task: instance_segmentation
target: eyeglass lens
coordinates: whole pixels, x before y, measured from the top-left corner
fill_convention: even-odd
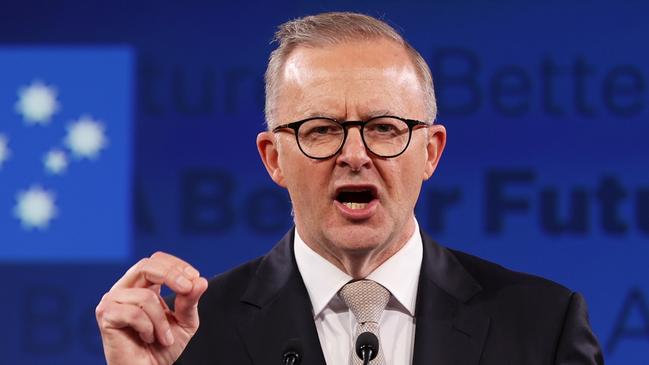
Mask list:
[[[362,129],[362,136],[367,148],[374,154],[387,157],[400,154],[407,146],[410,136],[409,125],[402,120],[390,117],[380,117],[372,119],[366,123]],[[304,153],[315,158],[324,158],[335,154],[344,142],[345,136],[344,125],[332,120],[323,118],[310,120],[301,125],[297,133],[298,142]]]

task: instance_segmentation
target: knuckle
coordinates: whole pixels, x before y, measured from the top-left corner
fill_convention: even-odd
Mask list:
[[[152,291],[148,290],[147,299],[147,301],[154,303],[158,303],[158,295]]]
[[[149,260],[149,258],[141,258],[134,266],[134,268],[139,269],[141,269],[146,266]]]
[[[97,315],[97,320],[99,324],[102,328],[108,327],[110,323],[112,323],[115,319],[115,313],[110,308],[110,306],[106,305],[102,305],[101,308],[98,308]]]
[[[105,306],[104,304],[100,302],[96,307],[95,310],[95,316],[98,321],[100,321],[103,316],[105,312]]]
[[[131,310],[126,313],[126,319],[128,323],[134,323],[139,322],[142,318],[143,315],[141,310]]]
[[[95,315],[98,320],[100,320],[104,315],[108,309],[110,301],[109,300],[110,296],[108,295],[111,293],[107,293],[102,296],[102,298],[98,304],[95,308]]]
[[[180,275],[180,273],[179,269],[175,266],[171,266],[166,272],[165,274],[165,278],[168,280],[173,281]]]
[[[148,322],[143,323],[141,327],[140,327],[138,331],[148,336],[153,336],[154,330],[154,328],[151,322],[147,321]]]
[[[167,256],[167,254],[161,251],[155,251],[151,256],[152,259],[159,259]]]

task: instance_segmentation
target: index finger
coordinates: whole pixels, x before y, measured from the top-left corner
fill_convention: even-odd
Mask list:
[[[200,276],[199,272],[189,264],[183,260],[172,255],[161,252],[156,252],[149,258],[144,258],[130,268],[115,284],[112,288],[124,288],[149,287],[153,285],[166,285],[176,292],[186,292],[191,290],[191,281],[195,278]]]

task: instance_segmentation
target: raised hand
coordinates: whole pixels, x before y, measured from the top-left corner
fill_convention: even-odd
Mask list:
[[[130,268],[118,282],[102,298],[96,309],[96,317],[100,329],[106,361],[110,365],[171,365],[180,355],[199,327],[199,320],[197,307],[199,298],[207,288],[207,280],[201,277],[198,271],[181,259],[158,251],[149,258],[144,258]],[[173,313],[168,307],[159,294],[162,285],[168,286],[176,295]]]

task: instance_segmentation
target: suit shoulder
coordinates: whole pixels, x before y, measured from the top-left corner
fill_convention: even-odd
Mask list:
[[[539,340],[534,333],[545,333],[548,339],[553,339],[546,344],[549,352],[562,330],[564,321],[573,301],[575,293],[567,288],[553,281],[537,276],[511,270],[499,265],[477,257],[458,251],[451,251],[458,261],[482,288],[476,295],[466,302],[467,306],[484,313],[491,318],[494,334],[500,338],[505,338],[515,343],[519,340],[511,337],[511,333],[518,333],[520,338],[529,337],[530,344]],[[521,333],[527,333],[524,337]]]
[[[537,363],[561,363],[569,357],[573,359],[584,359],[578,363],[602,363],[597,340],[589,326],[586,306],[581,295],[553,281],[537,276],[511,270],[502,266],[463,252],[447,249],[464,270],[483,288],[464,303],[464,310],[477,312],[489,318],[489,334],[482,357],[485,363],[513,363],[518,364],[529,363],[533,360]],[[599,361],[587,361],[586,356],[599,358]],[[592,354],[580,353],[589,350]],[[503,360],[503,353],[507,356],[507,360]]]
[[[478,257],[459,251],[448,249],[451,253],[465,269],[482,287],[486,292],[513,289],[527,289],[550,293],[567,299],[573,294],[571,290],[560,284],[542,277],[512,270],[500,265]]]

